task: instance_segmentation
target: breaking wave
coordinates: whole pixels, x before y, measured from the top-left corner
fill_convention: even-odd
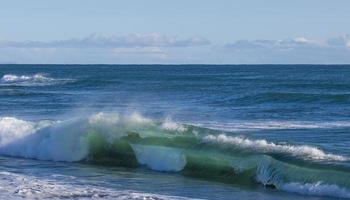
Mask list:
[[[3,75],[3,76],[0,80],[0,85],[19,86],[45,86],[49,85],[62,84],[73,81],[72,79],[56,79],[46,76],[45,74],[37,73],[38,74],[30,75],[21,75],[9,74]]]
[[[10,117],[0,117],[0,155],[55,161],[78,162],[128,167],[138,167],[142,166],[152,170],[177,173],[187,176],[240,185],[259,185],[300,194],[322,196],[350,198],[350,171],[346,168],[337,167],[337,163],[349,162],[349,158],[344,156],[325,152],[317,147],[286,144],[277,144],[269,141],[252,139],[236,136],[232,133],[213,130],[197,126],[176,123],[169,118],[161,122],[151,120],[137,113],[124,115],[113,113],[97,113],[85,118],[74,118],[63,121],[48,121],[32,122]]]

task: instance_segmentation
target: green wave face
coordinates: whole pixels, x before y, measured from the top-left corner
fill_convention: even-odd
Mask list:
[[[182,130],[168,130],[163,128],[161,124],[152,122],[139,126],[129,126],[119,127],[115,129],[113,134],[107,134],[96,128],[91,128],[88,133],[89,155],[86,161],[99,164],[127,167],[137,167],[142,166],[152,170],[176,173],[186,176],[251,187],[255,187],[259,185],[263,185],[270,188],[275,188],[285,190],[289,190],[288,185],[298,183],[304,186],[308,184],[322,184],[328,186],[335,186],[342,190],[347,191],[350,186],[350,175],[349,171],[318,162],[310,161],[313,155],[317,160],[319,155],[321,159],[338,159],[336,155],[327,154],[323,152],[314,155],[309,152],[307,148],[287,148],[273,144],[265,143],[267,150],[263,151],[258,145],[255,149],[250,147],[248,142],[257,142],[249,140],[246,144],[239,140],[240,143],[233,143],[216,140],[209,140],[207,136],[221,136],[220,132],[193,126],[181,125],[186,128]],[[293,150],[298,151],[306,151],[304,152],[293,153]],[[238,138],[232,137],[232,140]]]

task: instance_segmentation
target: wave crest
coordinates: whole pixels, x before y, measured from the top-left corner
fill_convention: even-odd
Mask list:
[[[316,147],[313,147],[305,145],[300,146],[286,145],[275,144],[275,143],[264,140],[253,140],[246,138],[240,137],[228,136],[224,134],[217,135],[219,136],[209,135],[203,139],[208,142],[214,142],[233,145],[237,147],[249,150],[265,153],[286,153],[297,157],[310,159],[315,160],[326,160],[345,161],[349,160],[346,157],[334,154],[326,153]]]

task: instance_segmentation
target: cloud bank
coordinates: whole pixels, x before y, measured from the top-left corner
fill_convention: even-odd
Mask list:
[[[350,63],[350,35],[340,36],[342,37],[331,38],[321,42],[303,37],[297,37],[293,39],[275,40],[241,40],[224,45],[222,53],[226,55],[230,55],[232,60],[236,60],[238,63],[265,64],[265,63],[270,64],[342,64]]]
[[[157,33],[150,33],[148,34],[131,34],[120,36],[114,36],[99,34],[94,34],[84,38],[76,38],[64,40],[46,42],[38,41],[0,41],[0,63],[39,63],[86,64],[92,64],[96,63],[103,64],[350,64],[350,35],[345,35],[338,37],[330,38],[320,41],[301,36],[289,39],[275,40],[234,40],[226,44],[216,44],[211,42],[207,39],[202,37],[181,38]]]
[[[111,36],[100,34],[94,34],[82,39],[70,39],[57,41],[45,42],[36,41],[14,42],[10,41],[6,42],[0,42],[0,47],[27,48],[100,48],[137,47],[182,47],[199,46],[211,44],[204,38],[199,37],[195,37],[183,39],[180,39],[174,36],[170,36],[164,35],[157,33],[151,33],[149,34],[131,34],[123,36]]]

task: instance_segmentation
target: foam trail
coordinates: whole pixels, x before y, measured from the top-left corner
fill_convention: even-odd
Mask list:
[[[50,179],[44,179],[31,176],[23,175],[7,172],[0,171],[1,180],[0,181],[0,199],[73,199],[114,199],[125,200],[129,199],[138,200],[148,199],[171,200],[179,199],[184,200],[189,198],[148,193],[129,190],[117,190],[86,184],[83,185],[71,183]]]
[[[49,85],[60,84],[70,82],[74,80],[70,79],[56,79],[48,77],[44,74],[38,73],[37,74],[31,75],[20,75],[10,74],[2,75],[4,76],[0,79],[0,83],[1,85],[26,86],[44,86]]]
[[[323,152],[323,151],[315,147],[304,145],[301,146],[285,145],[276,144],[265,140],[253,140],[241,137],[228,136],[224,134],[221,134],[217,136],[213,135],[209,135],[204,138],[205,141],[210,142],[214,142],[233,145],[241,148],[250,150],[268,153],[286,153],[295,156],[303,158],[318,160],[326,160],[345,161],[350,160],[346,157],[342,156]]]
[[[216,130],[228,131],[233,132],[240,131],[263,130],[273,130],[296,129],[323,129],[342,128],[346,128],[350,127],[350,122],[348,121],[321,122],[314,122],[292,121],[238,121],[234,122],[225,123],[221,122],[211,122],[193,123],[193,125],[198,126],[204,127]]]
[[[287,183],[280,186],[279,189],[286,191],[300,194],[304,195],[321,196],[331,197],[344,198],[350,198],[350,191],[333,184],[325,184],[321,182],[313,183],[304,183],[306,184],[291,182],[293,183]]]

